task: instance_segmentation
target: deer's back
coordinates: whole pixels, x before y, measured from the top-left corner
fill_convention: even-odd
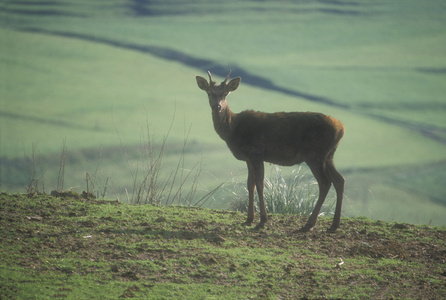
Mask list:
[[[255,157],[273,163],[283,165],[293,165],[305,161],[308,155],[325,156],[336,147],[342,137],[344,131],[344,127],[341,122],[332,117],[318,113],[302,112],[292,112],[266,113],[251,111],[244,111],[234,116],[232,120],[231,129],[231,138],[226,142],[236,158],[243,160]]]

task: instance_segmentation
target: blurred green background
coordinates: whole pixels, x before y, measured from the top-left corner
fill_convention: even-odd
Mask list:
[[[446,225],[446,188],[444,182],[446,169],[446,2],[441,0],[371,1],[340,0],[274,1],[244,1],[115,0],[107,1],[75,0],[39,1],[2,1],[0,10],[0,191],[23,192],[33,177],[38,177],[40,188],[49,193],[58,183],[61,155],[65,152],[63,189],[86,190],[86,171],[98,192],[107,187],[107,197],[125,200],[135,181],[130,172],[145,168],[141,152],[149,140],[159,145],[168,134],[163,161],[163,172],[171,175],[178,165],[178,157],[184,152],[181,170],[191,171],[199,161],[198,198],[225,182],[206,206],[227,209],[233,195],[231,184],[246,181],[247,170],[244,163],[236,160],[214,131],[206,94],[196,87],[195,75],[205,76],[208,69],[219,82],[231,69],[233,77],[242,76],[242,83],[238,90],[229,96],[228,101],[234,112],[250,109],[269,112],[280,111],[316,111],[335,116],[348,128],[335,157],[337,167],[347,180],[343,216],[365,215],[377,219]]]

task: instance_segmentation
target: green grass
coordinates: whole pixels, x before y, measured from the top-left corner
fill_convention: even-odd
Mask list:
[[[237,212],[172,206],[132,205],[106,200],[84,199],[73,193],[60,194],[59,197],[1,193],[0,198],[0,297],[5,298],[32,298],[36,299],[59,298],[95,298],[99,295],[106,299],[141,297],[149,299],[205,298],[228,299],[268,299],[304,297],[309,298],[441,298],[446,295],[444,272],[445,228],[376,221],[364,217],[355,219],[343,218],[341,228],[334,234],[326,233],[332,218],[321,217],[313,231],[305,234],[294,231],[306,221],[302,216],[272,215],[265,229],[259,231],[241,225],[246,215]]]
[[[316,180],[312,176],[311,171],[301,167],[292,170],[290,174],[283,174],[281,169],[275,166],[270,173],[265,175],[264,184],[264,197],[266,208],[268,213],[294,215],[301,215],[310,216],[318,198],[318,185]],[[244,212],[248,212],[248,203],[245,198],[248,192],[245,183],[239,183],[235,182],[229,186],[229,191],[232,195],[233,199],[229,206],[229,209]],[[328,216],[334,214],[335,202],[335,196],[331,194],[327,197],[326,203],[320,213],[320,215]],[[256,211],[260,211],[257,201],[254,203]]]
[[[171,149],[164,159],[167,174],[175,168],[184,137],[184,127],[191,125],[185,168],[189,169],[201,160],[203,170],[200,182],[201,195],[224,182],[230,183],[235,173],[238,181],[246,179],[245,163],[237,162],[213,130],[206,95],[197,88],[194,77],[210,69],[216,78],[223,77],[230,68],[235,76],[243,74],[241,87],[229,97],[229,102],[234,112],[252,108],[263,111],[318,111],[338,117],[348,128],[336,156],[336,165],[347,178],[345,214],[366,214],[375,218],[401,220],[419,223],[444,224],[446,194],[442,180],[446,133],[444,93],[445,4],[441,1],[394,3],[345,3],[310,1],[300,3],[279,1],[272,2],[228,1],[223,3],[160,1],[138,7],[126,1],[64,1],[59,3],[9,2],[0,7],[0,153],[1,159],[0,190],[21,191],[29,182],[22,156],[30,155],[32,144],[36,143],[37,170],[48,191],[56,187],[58,163],[62,141],[66,138],[68,152],[65,185],[78,191],[85,190],[85,172],[94,173],[97,167],[98,186],[109,182],[108,195],[123,198],[124,190],[132,188],[133,182],[120,145],[120,138],[127,149],[139,149],[147,122],[160,142],[174,118],[168,142]],[[279,88],[328,99],[339,106],[312,102],[302,97],[282,93]],[[211,206],[226,209],[228,194],[219,194]],[[266,89],[254,76],[270,81],[277,89]],[[134,150],[133,165],[141,158]]]

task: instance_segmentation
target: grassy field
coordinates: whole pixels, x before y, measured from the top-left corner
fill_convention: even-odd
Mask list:
[[[334,299],[385,299],[390,298],[413,299],[443,299],[446,295],[446,283],[444,255],[446,248],[446,228],[433,226],[378,221],[365,218],[344,218],[338,232],[331,234],[325,232],[332,220],[322,217],[312,232],[299,234],[296,229],[304,224],[305,218],[301,216],[272,215],[265,229],[259,231],[240,225],[246,216],[240,213],[217,210],[169,206],[131,205],[119,202],[83,198],[72,192],[57,196],[12,194],[0,193],[0,299],[44,299],[53,298],[76,299],[95,299],[100,295],[101,299],[135,298],[154,299],[297,299],[329,298]]]
[[[371,1],[273,1],[267,2],[231,1],[215,4],[205,1],[106,1],[65,1],[54,2],[25,1],[4,3],[0,8],[0,190],[21,191],[30,183],[29,168],[34,160],[35,174],[47,192],[57,187],[62,144],[65,138],[67,151],[63,189],[86,190],[86,172],[96,175],[96,192],[101,193],[107,183],[107,196],[127,200],[125,190],[130,191],[135,184],[130,171],[144,168],[142,153],[147,143],[147,124],[154,143],[160,143],[169,131],[163,166],[166,174],[175,170],[185,137],[188,141],[182,167],[188,171],[200,161],[201,174],[197,197],[207,193],[222,183],[227,183],[206,206],[227,208],[230,200],[230,182],[246,180],[245,164],[236,161],[213,130],[206,95],[196,87],[195,75],[205,75],[208,69],[218,78],[223,78],[231,68],[233,76],[242,76],[242,86],[228,99],[233,111],[252,109],[264,111],[318,111],[335,116],[345,124],[347,131],[336,156],[337,165],[347,180],[344,216],[364,215],[379,219],[428,224],[444,224],[446,193],[443,180],[446,168],[445,70],[446,22],[444,16],[446,5],[443,1],[392,3]]]

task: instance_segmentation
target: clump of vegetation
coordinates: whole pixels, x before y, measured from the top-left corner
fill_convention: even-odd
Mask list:
[[[304,215],[310,215],[318,198],[318,182],[313,178],[311,173],[301,166],[295,169],[293,169],[290,176],[284,176],[280,167],[274,165],[269,175],[265,176],[264,185],[265,183],[264,194],[265,203],[269,213],[281,214]],[[231,188],[233,188],[232,194],[234,198],[229,207],[232,210],[247,212],[248,208],[247,194],[248,192],[246,186],[241,183],[234,183]],[[327,204],[321,209],[321,216],[330,215],[334,213],[334,201],[326,201]],[[257,212],[259,210],[258,203],[256,200],[255,204]]]
[[[315,205],[318,198],[318,184],[310,172],[306,172],[300,165],[299,168],[293,170],[291,176],[287,177],[283,177],[280,167],[274,166],[269,177],[265,181],[265,189],[267,192],[265,199],[267,207],[271,213],[288,214],[293,214],[310,215]],[[323,207],[320,214],[323,216],[333,214],[334,210],[334,203],[330,202],[327,206]]]

